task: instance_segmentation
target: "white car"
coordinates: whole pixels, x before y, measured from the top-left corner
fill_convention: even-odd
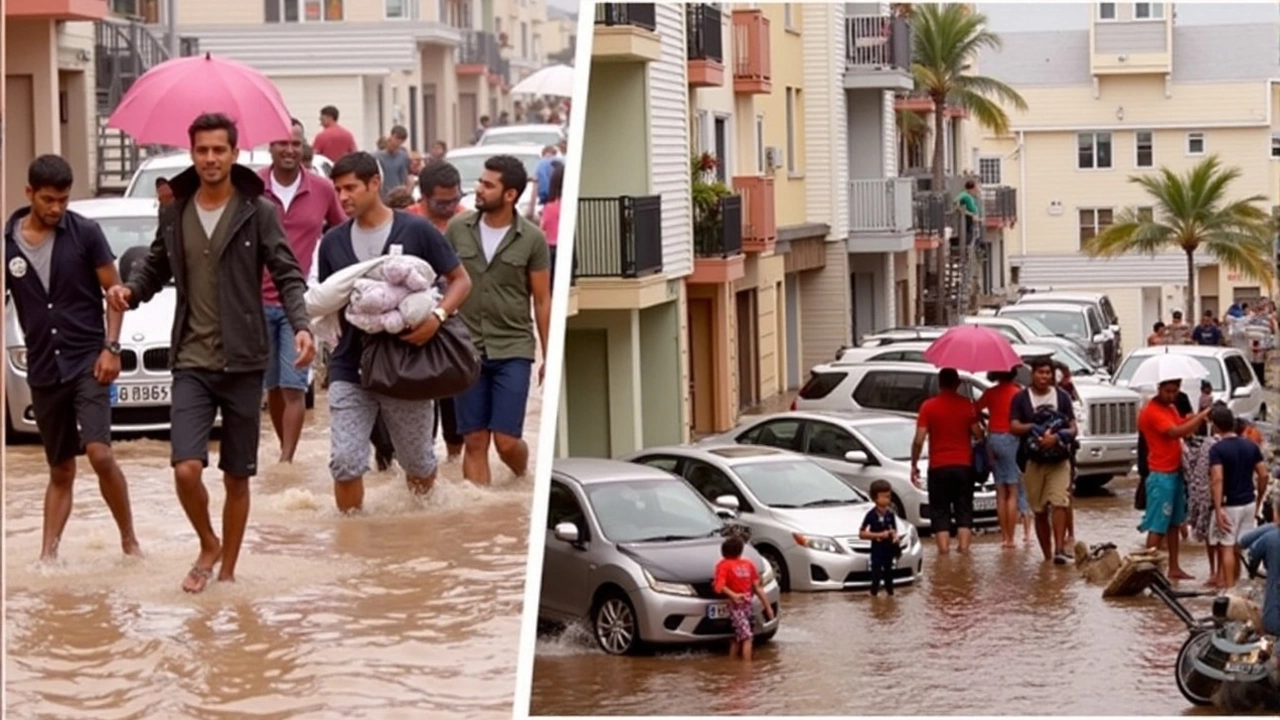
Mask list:
[[[750,528],[750,542],[772,566],[782,590],[838,590],[870,586],[870,542],[858,537],[862,521],[873,505],[868,497],[810,460],[776,448],[724,445],[717,447],[674,446],[646,449],[622,459],[668,471],[685,479],[703,498],[737,513],[736,522]],[[895,584],[914,582],[922,570],[922,548],[914,526],[907,525],[900,530],[901,557],[894,573]]]
[[[528,185],[516,203],[520,214],[528,216],[531,202],[535,206],[534,217],[540,217],[542,206],[536,202],[536,169],[542,158],[541,148],[529,145],[487,145],[453,149],[447,153],[445,159],[457,169],[461,178],[462,208],[469,211],[474,209],[475,197],[475,189],[483,172],[485,161],[496,155],[511,155],[522,161],[528,173]],[[416,200],[421,195],[416,187],[414,193]]]
[[[1024,361],[1034,357],[1048,357],[1066,366],[1076,381],[1083,383],[1109,382],[1109,375],[1103,370],[1094,368],[1081,353],[1070,347],[1039,345],[1012,344],[1013,351]],[[905,342],[875,347],[848,348],[842,351],[835,364],[853,364],[869,362],[916,362],[927,363],[924,354],[933,341],[923,342]]]
[[[494,126],[486,129],[475,146],[527,146],[536,147],[539,151],[546,146],[557,146],[568,138],[564,126],[553,124],[519,124],[515,125]]]
[[[1087,356],[1092,363],[1112,369],[1112,354],[1116,345],[1115,336],[1102,315],[1093,305],[1066,302],[1056,303],[1039,303],[1021,303],[1002,307],[998,312],[998,317],[1008,317],[1037,320],[1058,334],[1080,342],[1085,347]]]
[[[144,198],[153,199],[157,196],[155,185],[158,178],[170,179],[191,167],[190,155],[186,150],[149,158],[141,163],[135,172],[124,194],[124,198]],[[241,150],[236,162],[256,172],[270,165],[272,161],[269,151],[260,148],[252,150]],[[316,174],[328,178],[334,162],[323,156],[314,155],[312,166]]]
[[[1118,366],[1122,351],[1121,323],[1108,295],[1104,293],[1079,291],[1056,291],[1051,288],[1044,290],[1025,288],[1015,304],[1063,303],[1087,305],[1093,307],[1101,316],[1108,327],[1107,332],[1111,335],[1114,342],[1108,348],[1109,355],[1107,359],[1109,366],[1113,368]]]
[[[728,442],[773,447],[799,452],[864,493],[869,493],[872,481],[883,479],[889,483],[893,491],[892,502],[896,513],[920,531],[931,530],[927,491],[928,445],[923,449],[920,464],[921,476],[919,486],[911,481],[910,454],[915,431],[914,420],[900,415],[876,412],[846,412],[803,411],[782,413],[756,418],[727,433],[703,441],[711,445],[722,445]],[[997,522],[995,489],[987,477],[976,490],[974,501],[974,521],[976,526],[993,525]]]
[[[1192,357],[1206,368],[1214,400],[1226,402],[1233,412],[1247,419],[1267,421],[1268,413],[1262,384],[1256,376],[1251,365],[1239,350],[1231,347],[1186,345],[1168,345],[1139,348],[1127,356],[1114,377],[1114,386],[1127,388],[1138,367],[1148,358],[1161,353],[1181,354]],[[1182,389],[1196,406],[1200,394],[1200,380],[1185,380]],[[1155,388],[1136,388],[1145,400],[1154,395]]]
[[[1031,345],[1048,345],[1065,347],[1089,359],[1086,345],[1078,341],[1059,334],[1031,316],[1017,317],[998,317],[993,310],[988,314],[981,314],[964,317],[960,324],[995,328],[1007,337],[1010,333],[1017,337],[1015,343]]]

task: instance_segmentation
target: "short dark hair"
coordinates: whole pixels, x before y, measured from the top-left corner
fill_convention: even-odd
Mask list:
[[[938,377],[939,387],[948,390],[953,390],[959,387],[960,383],[960,378],[958,372],[955,368],[944,368],[939,371]]]
[[[1055,370],[1055,366],[1054,362],[1050,356],[1039,356],[1030,358],[1025,363],[1033,373],[1038,369],[1042,367],[1048,367]]]
[[[320,111],[321,116],[325,116],[329,117],[335,121],[339,120],[339,111],[334,105],[325,105]]]
[[[228,116],[222,113],[204,113],[195,118],[188,128],[189,141],[194,146],[196,133],[219,130],[226,130],[229,145],[233,148],[238,147],[238,132],[235,122]]]
[[[482,123],[489,122],[490,120],[490,116],[486,114],[487,115],[484,115],[480,116],[479,121]]]
[[[438,145],[447,152],[448,150],[448,144],[444,141],[439,139],[433,142],[433,146]]]
[[[1016,378],[1016,372],[1011,370],[1009,371],[991,371],[986,374],[988,380],[993,383],[997,383],[1010,381]]]
[[[330,173],[331,179],[336,180],[341,177],[353,173],[361,182],[368,184],[372,178],[380,176],[380,168],[376,159],[366,151],[356,151],[345,156],[335,163]]]
[[[402,141],[408,139],[408,131],[403,125],[397,125],[392,127],[389,134],[394,137]]]
[[[1178,319],[1182,317],[1183,317],[1183,313],[1178,310],[1176,310],[1172,312],[1172,316],[1174,319]]]
[[[425,199],[429,198],[437,188],[461,187],[461,176],[454,166],[443,160],[427,164],[419,174],[419,189],[421,197]]]
[[[964,186],[966,190],[973,189],[976,187],[976,180],[970,179],[966,181]]]
[[[397,187],[389,192],[385,199],[385,204],[389,207],[395,209],[404,209],[412,206],[414,202],[411,191],[404,187]]]
[[[1163,321],[1158,321],[1153,324],[1153,331],[1157,332],[1167,326]]]
[[[314,158],[314,149],[310,143],[304,142],[301,152],[301,157],[304,162],[311,162]]]
[[[745,547],[743,540],[739,537],[735,535],[731,535],[723,541],[721,551],[724,558],[734,559],[741,556]]]
[[[497,155],[486,159],[484,166],[485,170],[496,172],[500,174],[503,191],[515,190],[519,193],[523,192],[529,181],[528,172],[522,161],[512,155]]]
[[[60,192],[70,189],[74,181],[73,171],[67,160],[56,154],[46,154],[36,157],[30,164],[28,170],[28,186],[34,191],[45,189],[52,189]]]
[[[563,163],[555,163],[550,177],[547,196],[547,202],[558,201],[562,197],[563,183],[565,168]]]
[[[305,126],[299,119],[295,117],[291,117],[291,127],[296,127],[301,128],[305,130]]]
[[[1220,432],[1224,433],[1234,431],[1237,427],[1237,419],[1234,413],[1225,405],[1214,405],[1210,411],[1210,419],[1216,429]]]
[[[1212,310],[1208,309],[1203,312],[1203,317],[1211,318],[1214,316],[1214,312]]]
[[[155,186],[157,189],[165,185],[169,185],[169,180],[165,177],[161,176],[156,178],[155,182]]]
[[[881,479],[877,479],[870,484],[869,491],[870,496],[874,501],[881,493],[887,493],[892,494],[892,488],[888,481]]]

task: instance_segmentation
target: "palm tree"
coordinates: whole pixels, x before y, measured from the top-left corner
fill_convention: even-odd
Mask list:
[[[1141,186],[1155,203],[1151,210],[1127,208],[1120,211],[1112,225],[1085,243],[1084,251],[1094,257],[1110,257],[1133,252],[1152,255],[1177,248],[1185,253],[1187,266],[1186,316],[1191,317],[1195,307],[1195,253],[1201,248],[1229,269],[1269,284],[1275,274],[1273,251],[1276,225],[1270,214],[1257,205],[1268,201],[1264,195],[1254,195],[1242,200],[1228,201],[1228,187],[1242,175],[1239,167],[1224,168],[1216,156],[1210,156],[1181,175],[1162,167],[1158,173],[1130,177],[1129,181]]]
[[[985,15],[973,11],[966,4],[924,4],[913,7],[911,13],[914,33],[912,70],[917,90],[932,99],[934,124],[933,187],[935,192],[945,192],[945,119],[949,108],[963,108],[981,125],[1001,136],[1009,130],[1009,118],[1001,103],[1022,111],[1027,109],[1027,103],[1013,88],[993,78],[970,74],[972,64],[981,50],[1002,48],[1000,37],[987,30]],[[936,298],[942,299],[946,253],[937,252]],[[942,302],[938,301],[938,320],[942,319]]]

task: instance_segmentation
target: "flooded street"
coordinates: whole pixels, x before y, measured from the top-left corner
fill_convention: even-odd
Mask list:
[[[270,465],[253,482],[252,510],[235,584],[211,582],[204,595],[187,596],[179,586],[199,547],[176,498],[164,439],[129,440],[116,444],[117,455],[128,478],[138,535],[146,557],[135,563],[122,559],[116,531],[86,461],[81,460],[72,516],[61,544],[61,567],[38,568],[42,502],[48,472],[39,445],[9,446],[5,469],[7,562],[7,716],[14,718],[335,718],[510,717],[512,705],[526,556],[532,478],[516,480],[492,452],[494,487],[480,490],[461,479],[461,462],[442,462],[434,493],[423,503],[410,495],[398,470],[368,475],[364,516],[344,519],[335,510],[329,473],[326,401],[322,393],[308,419],[294,466]],[[215,527],[220,532],[221,478],[215,455],[205,473]],[[533,387],[524,436],[536,453],[541,389]],[[274,458],[278,444],[265,418],[260,458]]]
[[[1185,628],[1161,601],[1151,596],[1104,602],[1100,587],[1087,584],[1073,567],[1043,564],[1038,548],[1022,544],[1020,530],[1017,550],[1000,550],[998,533],[979,537],[971,557],[950,556],[939,561],[930,538],[926,538],[925,576],[916,586],[899,590],[896,598],[871,598],[867,592],[783,595],[781,628],[773,642],[759,648],[751,666],[729,660],[720,650],[683,650],[646,657],[608,657],[598,650],[587,631],[577,628],[538,641],[531,710],[535,714],[854,714],[861,715],[940,714],[1171,715],[1191,711],[1177,690],[1172,670],[1176,654],[1186,636]],[[1077,537],[1088,543],[1113,542],[1125,552],[1142,544],[1132,497],[1137,478],[1118,478],[1101,494],[1076,500]],[[1188,547],[1182,563],[1198,580],[1181,584],[1193,590],[1208,576],[1203,546]],[[1189,600],[1196,614],[1208,614],[1209,600]]]

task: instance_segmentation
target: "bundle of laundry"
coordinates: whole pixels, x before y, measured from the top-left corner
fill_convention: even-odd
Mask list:
[[[333,274],[324,282],[307,290],[305,298],[314,331],[319,339],[331,347],[336,346],[340,335],[339,312],[353,326],[367,333],[389,332],[399,333],[425,322],[442,297],[435,287],[436,274],[427,262],[415,256],[401,255],[386,255],[353,265]]]

